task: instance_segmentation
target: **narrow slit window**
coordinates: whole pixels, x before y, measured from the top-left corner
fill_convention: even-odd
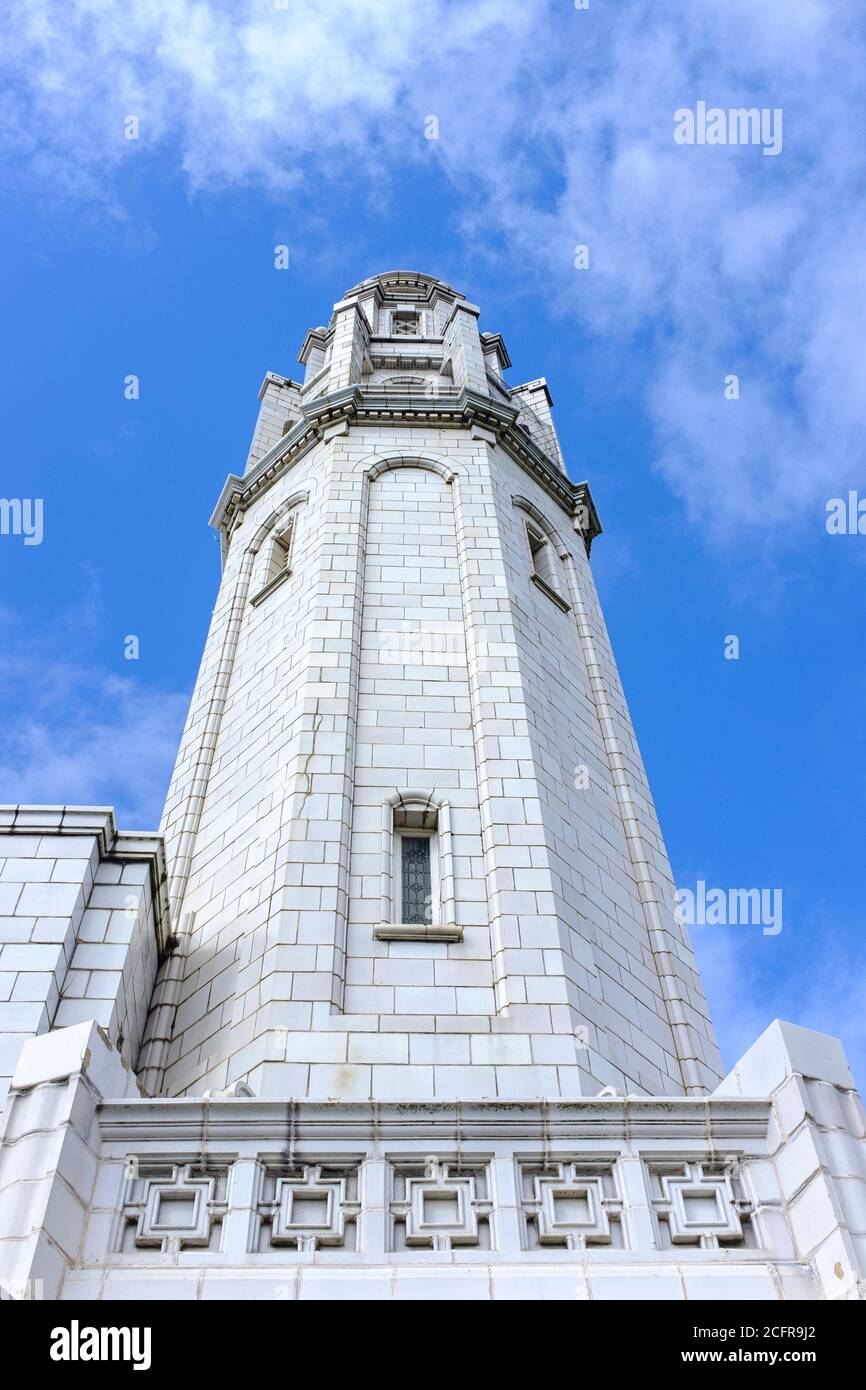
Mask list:
[[[281,576],[290,572],[291,546],[293,530],[292,524],[286,530],[274,538],[269,559],[268,571],[265,581],[267,585]]]
[[[260,584],[250,601],[255,607],[265,600],[274,588],[278,587],[292,572],[292,550],[294,530],[294,521],[290,520],[280,532],[271,538],[269,546],[265,551],[266,558]]]
[[[381,922],[373,929],[376,939],[388,941],[461,941],[464,929],[457,923],[449,810],[447,802],[434,799],[434,792],[408,791],[384,802],[382,828]]]
[[[392,830],[395,859],[394,907],[397,922],[405,926],[428,927],[436,923],[439,915],[439,882],[438,811],[436,807],[420,801],[400,802],[393,810]]]
[[[552,589],[558,591],[558,584],[553,559],[552,549],[546,537],[532,526],[527,526],[527,533],[534,574]]]

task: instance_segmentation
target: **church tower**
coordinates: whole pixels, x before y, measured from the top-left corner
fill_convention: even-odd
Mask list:
[[[544,379],[509,386],[507,349],[498,333],[478,331],[479,309],[437,278],[398,270],[356,285],[302,343],[303,384],[269,372],[245,472],[228,477],[215,512],[224,569],[159,834],[119,832],[110,807],[0,806],[0,1296],[77,1300],[854,1299],[866,1295],[866,1120],[841,1046],[835,1039],[775,1020],[724,1079],[686,929],[677,921],[668,862],[593,581],[589,551],[601,528],[588,486],[568,479]]]
[[[163,967],[139,1068],[148,1090],[176,1097],[246,1083],[257,1095],[347,1099],[552,1098],[617,1093],[703,1094],[720,1079],[718,1052],[687,933],[675,918],[671,873],[595,589],[589,550],[601,528],[588,486],[568,479],[544,379],[508,385],[509,354],[499,333],[479,331],[479,309],[451,287],[419,272],[395,271],[362,281],[335,305],[328,326],[310,329],[301,348],[303,384],[269,372],[245,473],[228,477],[213,518],[222,541],[222,582],[163,817],[175,951]]]

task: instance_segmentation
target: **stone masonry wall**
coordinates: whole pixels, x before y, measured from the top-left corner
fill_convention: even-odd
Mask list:
[[[0,1108],[22,1046],[30,1037],[82,1020],[94,1020],[107,1030],[127,1063],[135,1065],[152,991],[163,924],[159,888],[164,871],[161,846],[156,837],[117,835],[112,812],[105,807],[0,807],[0,1074]]]
[[[582,542],[543,489],[487,441],[469,432],[421,426],[341,427],[251,505],[235,532],[163,824],[171,863],[176,864],[203,750],[212,747],[182,907],[192,926],[166,1085],[173,1094],[248,1080],[260,1093],[335,1096],[460,1094],[593,1093],[606,1084],[655,1093],[683,1091],[683,1082],[610,774],[576,621],[530,583],[530,560],[513,495],[525,497],[559,529],[612,672]],[[372,845],[371,799],[419,783],[458,792],[461,943],[375,942]],[[377,688],[369,682],[363,623],[390,596],[411,627],[419,602],[433,646],[455,625],[457,584],[471,656],[461,678],[462,656],[427,682],[410,650]],[[304,493],[297,509],[291,577],[259,605],[252,604],[266,560],[267,540],[251,561],[249,543],[289,499]],[[624,704],[617,703],[617,719],[658,880],[669,890],[670,873]],[[707,1085],[716,1077],[702,996],[694,993]],[[228,682],[221,720],[208,729],[219,674]],[[667,922],[686,972],[692,970],[690,951],[671,915]],[[594,775],[589,794],[574,791],[575,767],[587,760]],[[445,541],[452,574],[445,586],[435,567]],[[226,633],[234,620],[238,637],[228,664]],[[370,479],[390,458],[409,465]],[[446,749],[438,719],[455,734]]]

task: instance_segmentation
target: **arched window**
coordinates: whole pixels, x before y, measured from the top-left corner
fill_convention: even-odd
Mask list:
[[[274,538],[271,549],[267,577],[267,583],[283,574],[291,572],[290,567],[294,519]]]
[[[447,806],[423,791],[396,794],[384,807],[383,840],[383,884],[382,923],[374,932],[378,939],[417,940],[461,940],[463,930],[454,923],[453,883],[450,825]]]
[[[430,925],[438,915],[439,881],[438,876],[438,811],[436,807],[399,803],[393,810],[393,828],[394,832],[398,922],[407,925]]]
[[[260,586],[251,601],[256,606],[292,573],[292,554],[295,525],[295,519],[292,515],[265,545],[265,563]]]
[[[549,531],[536,509],[521,499],[514,498],[515,505],[528,514],[523,517],[530,562],[530,578],[535,585],[563,611],[570,611],[567,595],[567,588],[561,558],[561,543],[555,543],[555,532]]]
[[[555,566],[555,558],[549,541],[542,531],[531,523],[527,521],[526,530],[533,569],[533,575],[541,579],[552,588],[557,588],[557,578]]]

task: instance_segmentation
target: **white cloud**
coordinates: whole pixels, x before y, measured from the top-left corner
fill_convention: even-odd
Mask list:
[[[617,26],[547,89],[542,137],[547,159],[563,176],[554,205],[535,206],[512,181],[490,187],[490,202],[520,263],[538,268],[566,315],[575,315],[605,340],[620,344],[644,334],[654,362],[646,387],[646,406],[655,427],[659,469],[698,522],[717,538],[752,525],[783,539],[806,520],[821,535],[825,500],[862,480],[866,424],[861,327],[866,301],[866,251],[863,244],[863,156],[850,125],[862,99],[864,48],[849,4],[779,6],[757,0],[747,5],[617,7]],[[784,108],[784,151],[774,159],[751,147],[679,147],[672,140],[672,111],[702,98],[710,104]],[[572,246],[589,244],[592,269],[570,271]],[[726,401],[722,387],[729,372],[741,376],[740,400]]]
[[[783,957],[779,955],[780,938],[749,937],[750,927],[692,927],[691,933],[726,1067],[730,1069],[776,1017],[842,1039],[855,1079],[866,1080],[866,952],[855,947],[856,930],[837,931],[826,915],[816,923],[801,923],[798,928],[800,945]]]
[[[118,827],[125,830],[155,830],[159,820],[188,705],[189,695],[156,689],[132,675],[123,677],[66,659],[57,653],[69,650],[71,633],[66,632],[61,639],[17,644],[16,653],[4,659],[0,689],[0,784],[5,802],[115,805]],[[15,711],[13,720],[2,718],[7,700]],[[21,690],[26,691],[26,707],[21,707]]]
[[[487,2],[468,6],[447,0],[329,0],[290,0],[283,8],[269,0],[242,0],[235,4],[202,3],[198,0],[136,0],[135,5],[119,6],[112,0],[74,0],[60,8],[50,0],[33,0],[10,16],[11,31],[3,62],[16,81],[16,100],[6,109],[7,142],[40,173],[40,159],[62,156],[65,164],[80,170],[89,193],[94,172],[118,166],[141,149],[161,145],[182,164],[193,187],[219,187],[253,179],[275,192],[293,187],[303,176],[301,160],[315,153],[319,177],[335,152],[375,156],[375,145],[392,140],[394,115],[413,111],[409,94],[421,80],[468,58],[477,42],[524,33],[538,4],[516,7]],[[128,113],[139,116],[141,147],[123,138],[123,120]],[[422,144],[421,124],[411,134]]]
[[[507,0],[331,0],[294,0],[283,10],[265,0],[231,4],[152,0],[121,7],[107,0],[32,1],[12,12],[4,63],[13,81],[2,114],[3,146],[26,176],[50,181],[63,193],[102,197],[120,215],[115,173],[154,147],[199,190],[253,183],[276,195],[332,177],[350,181],[352,198],[374,191],[396,159],[421,159],[423,116],[435,112],[442,123],[435,154],[460,192],[465,231],[480,256],[499,244],[509,277],[533,279],[548,302],[611,345],[650,344],[645,406],[655,432],[658,470],[708,535],[723,538],[752,527],[784,541],[805,525],[821,535],[826,499],[862,482],[866,423],[862,324],[866,302],[862,142],[857,129],[866,81],[866,56],[857,0],[729,0],[720,5],[620,0],[581,11],[547,0],[516,5]],[[700,99],[716,105],[783,108],[783,152],[775,159],[752,147],[679,147],[673,142],[673,112]],[[141,116],[142,146],[122,140],[122,119],[129,112]],[[571,249],[578,242],[591,246],[591,271],[574,270]],[[741,399],[726,402],[722,385],[729,372],[741,376]]]

